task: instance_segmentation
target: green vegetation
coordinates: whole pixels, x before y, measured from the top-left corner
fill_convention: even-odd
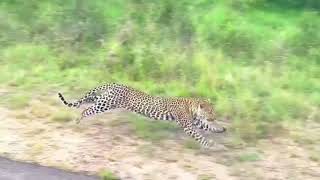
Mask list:
[[[309,158],[309,159],[313,161],[318,162],[320,161],[320,156],[317,152],[313,152],[313,154],[312,152]]]
[[[247,154],[243,154],[238,157],[238,160],[242,162],[249,162],[256,161],[260,160],[260,155],[256,153],[245,153]]]
[[[198,150],[202,147],[197,142],[191,139],[187,139],[189,140],[186,140],[184,145],[186,148]]]
[[[6,107],[8,107],[12,109],[21,109],[27,107],[29,104],[29,102],[31,99],[30,95],[24,94],[17,93],[13,94],[10,94],[6,96],[5,96],[1,99],[0,103]]]
[[[2,0],[0,4],[0,84],[6,88],[11,87],[18,91],[40,93],[46,92],[69,91],[76,97],[99,84],[113,81],[130,85],[153,94],[175,96],[207,96],[215,103],[219,116],[232,119],[232,131],[244,140],[252,140],[265,137],[282,128],[283,122],[305,121],[311,112],[316,112],[315,117],[320,117],[320,2],[316,0],[224,0],[178,1],[114,0],[97,0],[93,1],[77,0],[62,1],[54,0],[33,1],[13,0]],[[161,132],[148,121],[137,121],[135,126],[139,135],[149,137]],[[18,107],[26,104],[26,98],[17,97]]]
[[[201,175],[197,178],[200,180],[207,180],[214,179],[216,178],[212,175]]]
[[[52,121],[59,122],[67,122],[75,120],[76,118],[73,114],[67,111],[62,110],[60,111],[58,112],[60,113],[56,113],[52,118],[51,117]]]
[[[142,118],[138,116],[133,115],[129,122],[132,127],[133,130],[136,135],[141,138],[155,142],[158,142],[163,139],[166,139],[171,136],[175,136],[178,129],[173,123],[161,121],[151,121],[148,119]]]
[[[100,176],[102,180],[118,180],[120,179],[116,177],[112,172],[105,170],[104,170],[100,172],[99,176]]]

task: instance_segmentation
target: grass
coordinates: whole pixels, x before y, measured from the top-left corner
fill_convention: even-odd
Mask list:
[[[3,101],[0,103],[5,104],[3,105],[12,109],[22,109],[28,106],[29,106],[29,101],[30,103],[31,98],[30,96],[26,94],[22,94],[18,93],[19,94],[10,94],[9,96],[5,96],[1,101]]]
[[[198,179],[201,180],[208,180],[215,179],[215,176],[213,175],[199,175]]]
[[[69,111],[61,110],[59,111],[52,116],[51,119],[52,121],[62,123],[69,122],[75,120],[76,117],[70,112]]]
[[[199,150],[201,147],[199,144],[200,143],[198,143],[192,139],[189,139],[185,141],[184,146],[185,147],[189,149]]]
[[[45,146],[44,146],[41,144],[34,144],[30,147],[29,151],[31,152],[29,152],[30,156],[33,156],[31,157],[35,158],[40,155],[44,153]]]
[[[318,153],[315,152],[313,153],[309,156],[309,159],[315,162],[320,162],[320,157]]]
[[[107,170],[103,170],[99,173],[99,177],[100,176],[102,180],[120,180],[120,178],[116,177],[113,173]]]
[[[23,112],[15,112],[14,117],[21,120],[25,120],[29,118],[29,115],[27,113]]]
[[[137,115],[132,115],[129,122],[131,127],[132,127],[134,133],[140,138],[154,142],[159,142],[160,140],[169,139],[170,137],[175,136],[178,128],[172,123],[168,122],[150,120],[145,118],[143,118]]]
[[[241,162],[250,162],[259,161],[261,158],[259,154],[257,153],[244,153],[246,154],[242,154],[238,156],[238,160]]]
[[[224,1],[220,0],[213,2],[206,0],[200,2],[183,0],[178,2],[166,1],[135,1],[131,0],[109,1],[99,0],[95,1],[83,1],[81,5],[74,3],[59,3],[54,1],[32,2],[28,4],[5,1],[0,5],[1,30],[0,67],[1,74],[0,81],[1,87],[11,87],[20,93],[4,98],[8,107],[16,109],[27,107],[31,94],[55,94],[59,92],[70,93],[70,98],[78,98],[86,91],[104,82],[117,82],[124,83],[155,95],[180,96],[204,96],[213,100],[219,118],[227,117],[232,120],[232,130],[236,137],[248,142],[268,137],[281,130],[284,123],[304,122],[312,112],[320,112],[319,54],[320,42],[320,21],[319,14],[311,8],[295,7],[290,0],[285,5],[279,1]],[[132,124],[138,136],[155,141],[164,137],[166,133],[170,134],[170,128],[162,123],[150,123],[138,120]],[[69,121],[71,116],[64,114],[65,117],[52,117],[58,121]],[[313,116],[314,121],[318,120],[319,113]],[[307,2],[301,0],[300,5]]]

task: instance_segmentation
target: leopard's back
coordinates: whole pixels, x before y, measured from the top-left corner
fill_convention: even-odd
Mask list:
[[[97,103],[96,111],[105,111],[100,108],[105,108],[106,104],[108,104],[108,108],[121,108],[158,120],[173,120],[177,119],[176,115],[183,116],[185,113],[189,115],[195,100],[191,98],[173,97],[158,96],[154,96],[139,90],[126,85],[114,83],[109,83],[95,88],[89,92],[81,99],[74,103],[70,103],[66,102],[62,95],[59,93],[61,100],[67,105],[71,107],[79,107],[82,103],[87,102],[92,102]]]
[[[119,94],[114,94],[115,98],[116,98],[120,97],[119,102],[119,108],[123,108],[136,113],[144,115],[153,119],[160,120],[174,120],[173,114],[172,113],[171,104],[172,99],[164,97],[154,96],[150,95],[146,93],[130,87],[126,86],[121,86],[121,85],[117,87],[114,88],[121,88],[121,93]]]

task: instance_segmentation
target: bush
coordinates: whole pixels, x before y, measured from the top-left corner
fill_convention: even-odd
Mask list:
[[[320,47],[320,31],[319,33],[320,25],[319,14],[314,12],[313,13],[309,12],[308,12],[304,14],[303,15],[299,20],[298,28],[299,28],[297,33],[293,36],[291,40],[291,44],[293,48],[293,52],[298,55],[302,56],[303,55],[314,57],[314,59],[316,59],[320,57],[318,51]]]

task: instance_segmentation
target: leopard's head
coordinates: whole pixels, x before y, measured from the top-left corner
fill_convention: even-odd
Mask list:
[[[210,121],[214,121],[216,119],[216,115],[215,111],[213,107],[213,104],[208,100],[200,99],[197,103],[195,114],[196,118],[197,119]]]

